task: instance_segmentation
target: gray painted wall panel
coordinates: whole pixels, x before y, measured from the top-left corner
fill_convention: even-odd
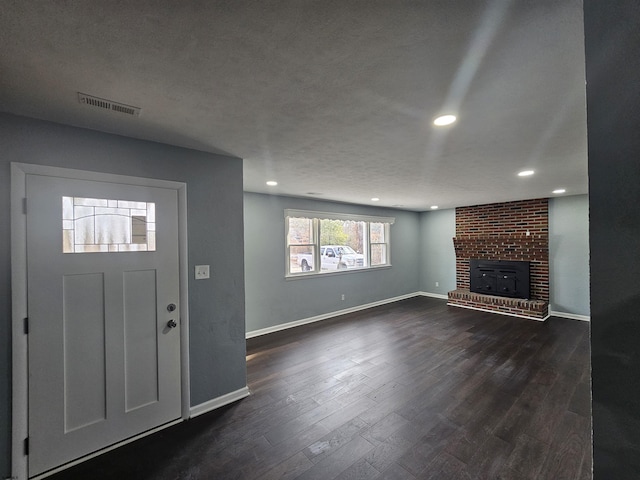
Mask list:
[[[589,174],[591,276],[591,347],[594,480],[637,480],[640,476],[640,320],[640,97],[638,93],[640,77],[640,3],[636,0],[586,0],[584,4]]]
[[[419,213],[296,198],[245,193],[245,263],[247,332],[253,331],[415,292],[418,290],[419,274]],[[391,229],[391,268],[353,272],[343,274],[285,280],[285,235],[284,212],[286,208],[316,211],[370,215],[393,216],[397,219]],[[341,294],[345,294],[345,301],[341,300]]]
[[[456,289],[456,258],[452,240],[455,235],[455,209],[448,209],[421,213],[420,226],[422,259],[420,277],[420,290],[424,292],[446,295],[449,291]],[[434,286],[437,281],[439,286]]]
[[[21,162],[187,182],[188,207],[191,343],[191,403],[196,405],[244,387],[246,383],[244,297],[242,165],[241,159],[217,155],[61,125],[0,113],[0,223],[3,227],[0,232],[0,273],[0,327],[4,333],[0,338],[0,477],[10,476],[11,335],[10,244],[10,162]],[[195,264],[211,264],[212,279],[199,281],[193,280],[193,269]]]
[[[553,311],[589,316],[590,311],[589,298],[589,208],[587,195],[559,197],[550,199],[549,212],[550,303]]]

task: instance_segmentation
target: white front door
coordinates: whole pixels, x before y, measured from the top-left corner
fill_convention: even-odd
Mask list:
[[[27,265],[29,333],[28,338],[28,382],[29,476],[36,475],[181,417],[180,341],[177,190],[27,174],[26,179],[27,201]]]

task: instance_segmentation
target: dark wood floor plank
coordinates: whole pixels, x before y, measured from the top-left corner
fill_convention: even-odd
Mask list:
[[[360,434],[372,444],[377,445],[385,441],[389,436],[397,431],[401,428],[408,426],[409,424],[406,419],[394,412],[393,412],[376,423],[365,429]]]
[[[414,444],[416,440],[410,440],[398,433],[394,433],[387,437],[384,441],[380,442],[365,456],[365,460],[377,469],[378,471],[385,472],[394,466],[396,461],[403,456]]]
[[[466,464],[445,452],[441,452],[420,474],[418,477],[422,480],[473,480],[474,476],[469,472]]]
[[[588,419],[585,418],[572,412],[566,412],[556,431],[552,442],[550,446],[550,452],[540,472],[541,478],[568,479],[579,479],[584,457],[590,450],[587,444],[590,443],[590,439],[585,437],[583,433],[589,423]]]
[[[339,428],[329,431],[329,433],[304,449],[304,453],[313,463],[317,463],[329,456],[344,445],[348,443],[356,436],[368,428],[368,424],[358,418],[354,419],[346,423]]]
[[[281,471],[284,465],[288,470],[292,465],[291,458],[292,452],[296,452],[300,450],[300,445],[310,445],[331,432],[318,424],[313,424],[305,430],[270,448],[265,451],[252,451],[253,457],[248,456],[238,461],[241,466],[244,480],[262,479],[270,470]],[[301,463],[308,466],[305,470],[311,467],[314,464],[305,457],[306,461]],[[296,470],[302,469],[302,466],[296,466]],[[295,457],[300,458],[297,454]]]
[[[518,479],[555,480],[559,478],[591,479],[589,324],[553,317],[543,323],[450,307],[443,300],[417,297],[247,340],[247,374],[250,397],[147,437],[49,477],[53,480],[109,480],[134,478],[138,480],[228,480],[313,479],[332,480],[405,479]]]
[[[335,480],[370,480],[378,476],[381,473],[362,458],[352,465],[336,477],[335,476]]]
[[[330,480],[335,478],[366,455],[366,454],[375,447],[357,434],[353,439],[306,471],[298,477],[301,480]]]
[[[433,427],[412,446],[403,456],[398,459],[397,463],[410,473],[419,478],[421,474],[426,468],[441,452],[451,435],[456,431],[456,427],[450,423],[439,419]]]
[[[468,463],[469,470],[478,480],[483,479],[490,479],[497,478],[499,474],[503,469],[515,446],[514,444],[508,443],[493,435],[489,435],[483,443],[479,445],[479,448]]]
[[[266,472],[262,473],[259,477],[245,477],[248,478],[260,478],[260,480],[292,480],[299,477],[304,472],[311,468],[313,465],[306,457],[303,453],[300,452],[295,455],[285,460]]]
[[[393,465],[379,475],[375,480],[416,480],[416,477],[408,472],[397,464],[393,464]]]
[[[535,480],[539,478],[539,472],[549,452],[549,445],[539,441],[525,434],[520,434],[516,440],[515,447],[506,462],[506,467],[512,471],[518,473],[518,477],[524,480]]]

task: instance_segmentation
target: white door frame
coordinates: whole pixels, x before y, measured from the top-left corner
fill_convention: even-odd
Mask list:
[[[26,194],[26,176],[30,174],[117,183],[130,185],[165,188],[176,190],[178,198],[180,310],[181,328],[181,405],[182,420],[188,419],[190,414],[189,349],[188,276],[187,223],[187,208],[186,183],[87,171],[22,163],[11,163],[11,278],[12,302],[12,477],[17,480],[28,480],[28,460],[25,454],[25,440],[28,436],[28,344],[25,332],[25,320],[28,316],[27,307],[27,281]],[[158,430],[155,429],[69,463],[59,469],[55,469],[35,478],[42,478]],[[158,428],[164,428],[176,422]]]

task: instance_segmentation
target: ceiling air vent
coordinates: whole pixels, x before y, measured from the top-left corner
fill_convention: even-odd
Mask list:
[[[132,106],[93,96],[78,92],[78,99],[80,103],[88,106],[112,111],[134,116],[139,116],[141,108]]]

